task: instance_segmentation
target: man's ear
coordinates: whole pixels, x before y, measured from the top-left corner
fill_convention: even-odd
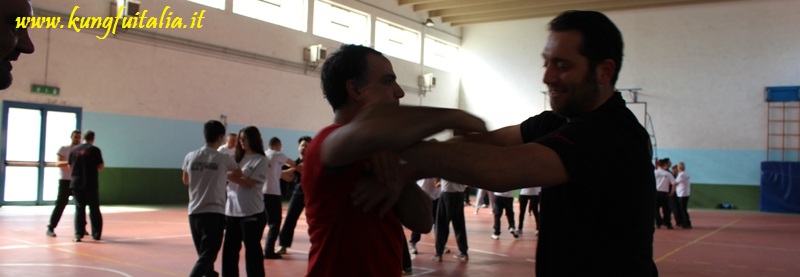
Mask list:
[[[616,65],[614,61],[610,59],[607,59],[602,62],[596,67],[597,81],[599,85],[610,85],[613,78],[616,73]]]
[[[359,97],[360,95],[357,82],[351,79],[346,82],[346,88],[347,92],[350,97]]]

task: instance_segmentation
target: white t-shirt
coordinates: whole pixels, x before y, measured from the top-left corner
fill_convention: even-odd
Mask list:
[[[443,179],[441,179],[441,188],[442,192],[462,192],[464,191],[466,186],[462,184],[460,184]]]
[[[500,196],[502,197],[513,198],[514,196],[514,190],[510,190],[512,191],[500,192],[496,192],[492,193],[496,196]]]
[[[258,154],[245,154],[239,164],[243,172],[243,179],[253,179],[259,183],[251,187],[247,187],[233,182],[229,182],[227,188],[228,199],[225,211],[226,216],[242,217],[249,216],[264,212],[264,207],[262,190],[266,177],[268,165],[268,160],[265,156]]]
[[[236,147],[231,148],[227,148],[226,145],[222,145],[217,149],[218,151],[219,152],[233,157],[235,154]]]
[[[270,149],[265,151],[267,157],[269,161],[269,168],[267,174],[266,184],[263,190],[262,189],[263,194],[277,195],[281,195],[280,183],[280,179],[282,170],[282,167],[290,158],[281,152]]]
[[[72,150],[73,146],[67,145],[66,146],[62,146],[58,151],[57,153],[62,157],[63,161],[68,161],[70,152]],[[60,171],[60,180],[71,180],[71,169],[67,166],[61,166],[59,167]]]
[[[541,187],[532,187],[528,188],[523,188],[521,189],[519,194],[522,195],[526,195],[530,196],[539,195],[541,190]]]
[[[228,171],[234,171],[239,167],[232,157],[220,153],[214,149],[205,146],[196,151],[191,152],[186,155],[181,169],[189,174],[189,203],[188,210],[189,214],[210,213],[224,214],[225,210],[226,194],[225,190]]]
[[[662,192],[669,192],[671,184],[675,183],[675,179],[673,175],[669,172],[661,168],[655,170],[656,183],[656,187],[657,191]]]
[[[417,185],[424,191],[428,194],[431,199],[434,200],[439,198],[441,194],[441,187],[437,187],[436,184],[436,179],[434,178],[424,178],[426,179],[421,179],[417,181]]]
[[[676,188],[676,195],[679,197],[686,197],[690,196],[691,190],[691,185],[690,176],[687,171],[686,173],[685,171],[679,173],[675,181],[677,183]]]

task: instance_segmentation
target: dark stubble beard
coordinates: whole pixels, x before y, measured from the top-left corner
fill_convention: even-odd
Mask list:
[[[596,101],[600,94],[596,76],[593,70],[588,70],[580,84],[573,87],[568,87],[570,90],[568,95],[570,102],[565,104],[560,108],[556,109],[551,100],[551,107],[554,107],[553,112],[565,118],[573,118],[590,111],[591,107]]]

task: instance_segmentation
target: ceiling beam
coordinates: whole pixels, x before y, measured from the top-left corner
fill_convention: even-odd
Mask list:
[[[530,8],[544,8],[569,4],[581,4],[593,2],[597,2],[599,0],[575,0],[553,1],[537,1],[535,2],[526,0],[497,3],[492,2],[492,3],[463,7],[444,9],[433,10],[429,11],[429,17],[438,17],[464,15],[496,11],[521,9]]]
[[[422,4],[416,4],[412,7],[414,12],[421,12],[433,10],[445,9],[452,8],[465,7],[477,5],[494,4],[505,2],[520,1],[518,0],[445,0]],[[554,0],[547,0],[552,1]]]
[[[443,1],[445,0],[399,0],[398,3],[399,6],[404,6],[408,5],[421,4],[433,2],[438,2]]]
[[[464,25],[468,22],[481,23],[495,21],[503,21],[538,17],[556,15],[566,10],[574,9],[589,10],[611,10],[641,8],[659,6],[684,4],[698,1],[690,0],[616,0],[618,1],[594,2],[590,3],[562,5],[540,8],[529,8],[506,11],[501,11],[489,12],[478,14],[442,17],[442,23],[449,23],[454,26],[459,25]],[[710,0],[705,2],[711,2],[716,0]]]

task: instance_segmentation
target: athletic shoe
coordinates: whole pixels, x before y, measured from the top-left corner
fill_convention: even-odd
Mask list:
[[[444,251],[444,253],[451,253],[451,250],[449,248],[445,248]]]
[[[52,228],[48,228],[46,234],[47,236],[52,237],[56,237],[56,234],[55,234],[53,229]]]
[[[454,258],[459,260],[463,262],[465,262],[469,260],[469,258],[467,254],[465,253],[460,253],[453,256]]]
[[[73,238],[73,242],[80,242],[82,241],[82,237],[78,236],[77,236]]]
[[[287,252],[286,247],[280,246],[279,246],[278,250],[274,253],[279,254],[286,254]]]
[[[431,261],[438,262],[442,262],[442,258],[441,255],[435,255],[431,257]]]
[[[491,237],[492,239],[497,240],[499,239],[499,234],[492,234]]]
[[[406,268],[402,270],[402,275],[404,276],[408,276],[413,275],[413,269],[411,268]]]
[[[417,251],[416,244],[414,243],[410,243],[409,247],[410,253],[411,254],[417,255],[418,253],[418,249]]]
[[[282,259],[282,256],[273,252],[266,252],[264,256],[265,259]]]
[[[522,235],[523,234],[523,230],[522,229],[518,229],[517,232],[518,235]]]
[[[517,232],[514,228],[509,228],[510,233],[511,233],[514,238],[519,238],[519,236]]]

